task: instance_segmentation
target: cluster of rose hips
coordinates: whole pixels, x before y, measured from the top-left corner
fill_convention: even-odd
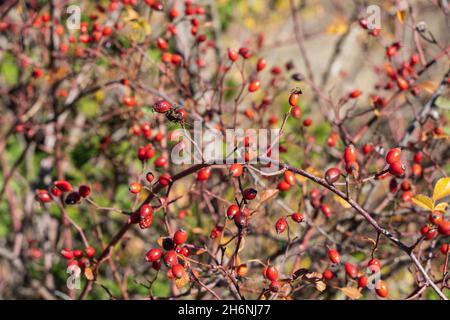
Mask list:
[[[415,69],[414,71],[415,66],[419,63],[419,55],[416,53],[414,53],[409,60],[405,61],[401,64],[401,68],[395,69],[390,63],[386,63],[384,67],[385,72],[389,80],[387,82],[383,87],[384,90],[392,90],[394,87],[394,82],[396,83],[399,90],[404,91],[410,89],[414,95],[418,95],[419,89],[417,86],[411,85],[416,80],[417,76]],[[391,60],[397,53],[401,47],[400,43],[396,42],[386,48],[386,56]],[[380,88],[382,85],[378,85],[375,87]]]
[[[443,215],[440,211],[435,211],[430,213],[428,217],[429,224],[423,226],[420,231],[425,240],[430,240],[436,237],[438,233],[445,237],[450,236],[450,221],[444,219]]]
[[[162,185],[164,186],[168,186],[173,181],[171,176],[167,173],[162,173],[158,178],[157,182]],[[129,188],[130,193],[135,194],[139,194],[142,190],[143,187],[141,183],[137,182],[134,182],[130,183]],[[155,178],[153,173],[151,172],[147,172],[145,176],[145,180],[149,183],[151,184],[153,183]]]
[[[256,69],[249,75],[247,90],[250,94],[261,89],[261,82],[258,78],[260,74],[267,66],[267,61],[261,57],[256,62]],[[272,98],[268,95],[266,93],[259,104],[253,102],[252,107],[245,109],[244,114],[249,120],[255,120],[255,111],[259,112],[266,109],[272,102]],[[229,60],[232,64],[238,61],[239,57],[241,57],[245,60],[250,59],[253,55],[248,47],[242,47],[237,50],[228,48],[228,56]],[[301,90],[297,89],[292,91],[289,101],[291,106],[290,112],[294,118],[300,118],[302,113],[300,108],[298,105]],[[273,77],[270,81],[270,86],[276,88],[281,78],[282,69],[278,66],[273,66],[270,70],[270,72]],[[274,125],[278,122],[278,118],[274,115],[270,115],[268,121],[268,126]],[[292,62],[287,62],[285,66],[287,71],[293,70],[294,66]],[[301,81],[303,79],[301,75],[293,73],[292,78],[297,81]],[[310,126],[313,122],[310,118],[305,119],[303,124],[306,126]],[[226,67],[224,71],[228,71],[230,68]]]
[[[279,276],[279,275],[278,271],[276,267],[272,265],[267,265],[263,270],[263,277],[270,281],[269,289],[273,292],[279,292],[282,287],[283,284],[279,281],[278,282]]]
[[[377,37],[380,35],[381,31],[381,29],[377,28],[369,28],[369,25],[367,19],[363,18],[362,17],[359,21],[359,24],[363,29],[368,30],[369,35],[374,36],[372,37]]]
[[[394,176],[402,179],[405,175],[405,165],[401,161],[401,151],[398,147],[393,149],[389,150],[386,156],[386,162],[389,166],[387,171]],[[353,145],[350,145],[345,148],[343,158],[345,166],[345,169],[348,174],[352,174],[356,177],[359,177],[359,164],[357,160],[357,151]],[[338,180],[341,174],[340,170],[337,168],[331,168],[326,171],[325,178],[328,183],[332,184]],[[370,153],[374,147],[372,145],[366,144],[363,149],[364,154]],[[385,177],[382,175],[378,176],[379,179]]]
[[[370,275],[380,271],[382,266],[380,260],[372,258],[368,263],[369,276],[365,274],[361,274],[358,270],[357,266],[349,262],[345,262],[344,267],[346,276],[352,279],[356,279],[359,288],[366,288],[370,279]],[[384,298],[388,296],[388,288],[386,284],[383,280],[378,280],[375,284],[375,291],[378,296]],[[336,249],[330,248],[327,253],[329,259],[335,268],[336,267],[341,265],[341,257],[339,253]],[[322,274],[323,279],[328,281],[332,280],[335,276],[335,272],[330,269],[326,269]]]
[[[84,270],[85,268],[90,266],[91,261],[95,256],[95,249],[92,247],[87,247],[83,250],[79,249],[71,250],[66,248],[61,251],[61,255],[67,260],[67,265],[68,267],[72,266],[76,266],[81,268],[81,270]]]
[[[249,219],[251,215],[251,211],[248,207],[244,206],[244,201],[242,201],[241,204],[232,204],[227,208],[226,215],[229,220],[234,220],[235,224],[239,229],[243,229],[247,227],[249,223]],[[246,202],[252,200],[256,198],[257,192],[254,188],[248,188],[243,191],[243,198]]]
[[[401,178],[403,178],[405,173],[405,165],[400,161],[401,159],[401,150],[398,148],[394,148],[390,150],[389,150],[386,155],[386,162],[389,166],[389,173],[390,173],[394,176]]]
[[[36,192],[36,197],[40,202],[45,203],[51,202],[53,200],[52,196],[57,197],[62,197],[66,193],[68,193],[64,201],[66,204],[71,205],[76,204],[80,202],[82,198],[88,198],[91,192],[91,188],[87,185],[80,185],[78,190],[74,190],[72,186],[68,181],[64,180],[58,180],[60,181],[55,181],[49,191],[45,189],[38,189]]]
[[[300,99],[300,95],[302,94],[302,90],[297,88],[297,89],[292,90],[288,100],[290,107],[290,112],[294,118],[299,119],[302,117],[302,111],[299,105],[298,106]],[[304,127],[310,127],[312,124],[312,119],[308,117],[304,119],[302,123]]]
[[[296,177],[294,172],[288,170],[283,173],[283,180],[280,181],[277,185],[277,189],[280,191],[284,192],[288,191],[291,187],[296,185]]]
[[[331,208],[328,204],[324,202],[324,199],[327,193],[327,189],[322,192],[318,189],[314,188],[309,192],[309,196],[310,204],[315,210],[320,210],[320,211],[326,218],[330,218],[332,214],[332,212]]]
[[[183,122],[186,118],[186,111],[182,108],[174,109],[171,103],[166,100],[159,100],[153,104],[153,109],[155,112],[168,115],[169,114]],[[152,139],[152,131],[151,126],[148,122],[143,122],[140,126],[136,124],[132,126],[132,132],[134,136],[139,136],[142,134],[147,140],[151,139],[155,142],[159,142],[163,139],[163,135],[160,133],[156,133]],[[149,143],[144,146],[140,146],[137,153],[138,159],[143,162],[145,162],[154,157],[156,153],[156,151],[152,143]],[[167,166],[167,159],[161,156],[155,160],[155,167],[163,167]]]
[[[296,212],[292,213],[292,214],[280,217],[277,221],[275,225],[275,229],[278,234],[280,234],[284,232],[287,228],[288,227],[287,218],[291,218],[294,222],[299,223],[303,222],[304,220],[304,215],[300,213]]]
[[[412,54],[409,59],[401,62],[400,67],[396,69],[391,62],[395,57],[401,48],[402,47],[400,42],[394,42],[386,47],[386,56],[388,61],[385,62],[383,69],[387,79],[375,86],[376,89],[393,90],[396,83],[398,90],[403,91],[410,90],[412,94],[417,96],[419,93],[419,87],[413,84],[417,78],[417,74],[415,68],[421,59],[417,53]],[[387,104],[387,99],[376,94],[371,96],[371,101],[376,108],[383,109]],[[360,19],[360,23],[361,27],[367,30],[368,28],[368,23],[366,19]],[[374,36],[378,36],[380,33],[380,29],[373,29],[368,33]],[[382,68],[377,68],[376,70],[377,74],[382,72]]]
[[[156,270],[161,270],[161,259],[168,269],[167,273],[168,279],[180,279],[187,276],[186,268],[187,266],[186,257],[190,256],[190,249],[185,244],[188,238],[187,232],[182,229],[178,229],[174,234],[172,238],[170,237],[164,238],[162,242],[162,248],[152,248],[147,252],[145,257],[146,261],[151,262],[152,266]]]
[[[123,26],[121,23],[117,23],[113,26],[103,25],[96,21],[99,17],[97,14],[92,14],[88,16],[89,21],[83,21],[80,23],[79,34],[71,34],[64,38],[66,31],[63,24],[56,18],[54,22],[55,26],[54,27],[55,34],[60,37],[59,46],[59,53],[64,56],[72,51],[75,57],[80,58],[84,57],[85,53],[85,47],[95,43],[99,43],[104,39],[112,35],[114,31],[120,30]],[[40,16],[36,16],[33,22],[33,27],[38,29],[40,28],[44,29],[49,28],[49,22],[51,19],[49,12],[45,12]],[[43,70],[36,66],[32,74],[36,78],[43,77]],[[110,5],[110,11],[116,10],[114,9]]]
[[[180,54],[168,51],[170,39],[177,35],[177,28],[174,20],[178,18],[180,14],[175,5],[169,10],[169,17],[172,22],[167,27],[166,37],[159,37],[156,41],[156,45],[162,52],[161,61],[166,64],[170,63],[175,66],[179,66],[183,63],[183,58]],[[198,34],[201,23],[200,18],[205,15],[205,10],[202,6],[194,4],[192,0],[188,0],[183,2],[185,7],[184,13],[186,18],[190,21],[191,27],[191,35],[196,37],[196,43],[198,44],[206,42],[209,47],[215,46],[212,40],[208,41],[206,34]],[[160,11],[164,10],[162,3],[159,1],[155,1],[147,0],[146,3],[150,5],[154,9]],[[196,63],[199,68],[206,66],[205,60],[198,58]],[[148,3],[152,1],[152,5]]]

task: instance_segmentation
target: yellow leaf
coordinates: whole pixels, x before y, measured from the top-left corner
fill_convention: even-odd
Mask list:
[[[440,84],[436,81],[424,81],[418,84],[417,83],[417,87],[426,91],[431,94],[434,93],[439,85]]]
[[[434,201],[436,201],[450,195],[450,179],[449,177],[446,177],[439,179],[435,185],[435,186],[432,197]]]
[[[406,17],[406,11],[404,10],[398,10],[396,13],[397,18],[402,25],[405,21]]]
[[[358,299],[361,297],[361,293],[360,292],[357,288],[353,287],[345,287],[343,288],[339,288],[345,295],[351,299]]]
[[[139,19],[139,14],[138,12],[134,10],[129,7],[127,7],[125,17],[124,15],[123,20],[127,22]]]
[[[446,202],[442,202],[438,204],[434,207],[434,211],[446,212],[446,211],[448,207],[448,203]]]
[[[235,264],[235,266],[237,266],[241,265],[241,260],[239,256],[240,255],[236,255]]]
[[[144,188],[142,188],[142,189],[138,195],[138,201],[141,202],[142,202],[149,196],[150,192],[148,189]]]
[[[340,197],[336,195],[333,196],[333,197],[335,201],[339,203],[342,207],[346,209],[351,208],[351,206],[347,201]]]
[[[419,195],[415,195],[412,199],[412,202],[418,206],[424,209],[432,211],[434,207],[434,201],[428,197],[422,194],[417,194]]]
[[[93,272],[91,268],[87,267],[87,269],[86,267],[84,273],[87,279],[91,281],[94,280],[94,276]]]
[[[278,189],[270,189],[262,191],[261,195],[260,204],[267,201],[275,196],[279,192]]]
[[[96,101],[101,103],[102,102],[103,102],[106,95],[104,90],[97,90],[95,93],[95,97]]]
[[[305,280],[313,284],[317,290],[321,292],[325,290],[326,289],[326,285],[324,281],[322,279],[322,274],[318,272],[312,272],[305,274],[304,279]]]
[[[338,19],[337,20],[329,25],[326,30],[326,33],[331,34],[336,34],[338,35],[343,34],[348,31],[348,27],[345,21]]]
[[[199,249],[195,252],[195,255],[200,255],[206,252],[206,250],[201,248]]]
[[[320,280],[316,282],[315,281],[315,286],[316,290],[321,291],[319,292],[323,292],[326,288],[326,286],[325,282],[324,282]]]
[[[322,174],[320,171],[315,168],[311,166],[308,166],[305,171],[314,175],[319,176]],[[307,178],[300,175],[301,174],[296,174],[295,176],[297,181],[300,183],[303,183],[308,181],[308,179]]]
[[[180,278],[175,280],[175,281],[177,288],[181,288],[187,284],[188,282],[189,284],[189,277],[187,273],[185,272],[183,272],[183,276]]]
[[[50,73],[49,72],[48,78],[48,82],[51,84],[53,84],[63,79],[67,75],[70,70],[66,67],[60,67],[58,68]]]
[[[204,230],[202,228],[198,227],[195,227],[190,231],[195,234],[200,234],[204,233]]]

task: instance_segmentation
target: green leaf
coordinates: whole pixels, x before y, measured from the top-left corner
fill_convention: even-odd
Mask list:
[[[12,85],[12,86],[17,84],[18,82],[19,73],[19,69],[16,64],[14,57],[10,54],[6,54],[3,60],[0,65],[0,73],[7,85]]]
[[[80,111],[88,118],[95,118],[99,113],[99,109],[98,105],[96,101],[90,98],[83,98],[77,104]]]

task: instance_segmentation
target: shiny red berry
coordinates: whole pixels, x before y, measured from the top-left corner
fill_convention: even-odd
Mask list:
[[[296,107],[300,99],[299,94],[302,92],[298,91],[294,91],[290,94],[289,99],[289,103],[292,107]]]
[[[159,260],[161,258],[162,254],[162,250],[159,248],[153,248],[149,250],[146,255],[146,261],[150,262],[154,262]]]
[[[231,165],[229,170],[231,175],[234,177],[238,177],[242,175],[243,171],[243,166],[241,164],[237,163],[236,163],[232,165]]]
[[[386,284],[383,280],[379,280],[377,284],[376,285],[376,294],[380,297],[384,298],[388,296],[388,288]]]
[[[257,70],[258,72],[263,70],[265,67],[267,63],[265,59],[264,58],[260,58],[257,62]]]
[[[239,206],[235,205],[237,204],[233,204],[228,207],[226,214],[229,219],[233,219],[239,211]]]
[[[180,264],[174,264],[171,269],[172,273],[175,277],[175,278],[179,279],[183,277],[185,273],[185,271],[184,267]]]
[[[203,168],[198,171],[197,178],[198,181],[205,181],[209,179],[211,175],[211,168]]]
[[[140,183],[134,182],[129,185],[129,191],[134,194],[139,194],[142,189],[142,185]]]
[[[228,58],[233,62],[237,61],[238,57],[239,57],[238,54],[235,50],[229,49],[228,50]]]
[[[325,179],[329,184],[333,184],[334,183],[340,178],[341,172],[338,168],[331,168],[327,170],[325,174]]]
[[[348,262],[346,262],[345,265],[345,270],[347,275],[351,278],[355,278],[357,275],[357,270],[356,266]]]
[[[357,98],[361,95],[361,91],[357,89],[352,91],[351,91],[349,95],[349,97],[353,99]]]
[[[450,236],[450,221],[444,220],[438,226],[438,231],[441,235],[446,236],[444,237]]]
[[[170,250],[166,252],[163,259],[166,266],[170,267],[178,263],[178,258],[176,253],[174,250]]]
[[[169,173],[165,173],[161,175],[158,180],[159,184],[164,185],[162,186],[167,186],[172,183],[172,178]]]
[[[377,271],[381,270],[381,265],[382,267],[380,260],[373,258],[368,262],[368,266],[372,268],[370,269],[375,269],[376,267]]]
[[[332,263],[336,264],[340,264],[341,259],[339,253],[334,249],[329,249],[327,253],[329,258]]]
[[[287,170],[289,171],[285,171],[283,175],[284,181],[290,185],[293,186],[296,184],[296,180],[295,173],[291,171]]]
[[[94,248],[92,247],[87,247],[86,249],[85,247],[85,252],[87,257],[91,258],[94,257],[96,252]]]
[[[73,251],[73,255],[75,258],[79,258],[83,257],[84,254],[82,250],[78,249],[77,249]]]
[[[73,205],[79,203],[81,201],[81,197],[79,193],[77,192],[72,192],[68,194],[65,200],[65,203],[68,205]]]
[[[283,180],[284,181],[280,181],[277,186],[277,189],[281,191],[288,191],[291,187],[291,185],[285,181]]]
[[[74,255],[72,250],[66,248],[61,251],[61,254],[65,259],[69,260],[74,258]]]
[[[154,104],[153,109],[156,112],[161,113],[165,113],[171,109],[172,109],[172,107],[171,103],[166,100],[159,100]]]
[[[322,277],[326,280],[330,280],[334,278],[334,274],[331,270],[327,269],[322,273]]]
[[[359,288],[363,288],[367,286],[368,282],[368,277],[364,275],[365,276],[360,276],[358,279],[358,286]]]
[[[91,192],[91,188],[87,185],[82,185],[80,186],[78,191],[81,196],[85,198],[89,196]]]
[[[173,240],[176,245],[180,245],[185,243],[187,241],[188,235],[186,231],[182,229],[178,230],[177,230],[174,235]]]
[[[131,107],[135,106],[136,105],[136,101],[134,97],[130,96],[126,96],[123,98],[123,102],[126,106]]]
[[[329,218],[331,216],[332,212],[330,206],[326,204],[321,204],[319,208],[320,208],[321,212],[325,215],[326,218]]]
[[[270,291],[274,292],[278,292],[280,291],[282,287],[282,283],[278,281],[272,281],[269,286]]]
[[[436,211],[429,214],[429,222],[437,226],[443,221],[443,216],[441,212]]]
[[[389,150],[387,154],[386,155],[386,161],[388,164],[392,164],[399,161],[401,156],[401,151],[399,148],[395,148],[390,150]]]
[[[423,226],[420,231],[425,240],[430,240],[434,238],[437,234],[437,230],[435,229],[431,229],[429,226],[425,225],[427,226]]]
[[[401,178],[404,176],[405,170],[404,165],[399,162],[395,162],[391,164],[390,164],[389,168],[389,172],[393,175],[397,177]]]
[[[243,191],[243,195],[244,199],[249,200],[254,200],[257,194],[257,190],[253,188],[248,188]]]
[[[276,232],[279,234],[283,233],[286,230],[287,226],[287,222],[285,217],[282,217],[278,219],[276,223]]]
[[[259,80],[254,80],[251,82],[250,83],[248,87],[248,91],[250,92],[254,92],[257,91],[260,87],[261,85]]]
[[[297,106],[296,106],[292,108],[291,112],[293,117],[297,119],[301,118],[302,112],[301,108]]]
[[[150,183],[152,183],[153,179],[154,181],[154,176],[152,172],[148,172],[146,175],[146,180]]]
[[[291,219],[296,222],[299,223],[304,221],[304,217],[303,214],[299,213],[294,213],[292,214],[291,215]]]
[[[373,148],[373,145],[371,144],[365,144],[363,147],[363,154],[366,155],[367,155],[372,152]]]
[[[167,166],[168,162],[167,158],[163,157],[165,156],[161,156],[157,158],[156,158],[154,163],[156,167],[160,167],[159,168]]]
[[[68,182],[64,180],[59,180],[61,181],[55,181],[53,185],[63,192],[69,192],[73,190],[72,185]]]
[[[267,279],[271,281],[275,281],[278,280],[278,271],[276,267],[274,266],[269,266],[264,269],[264,275]]]
[[[351,164],[356,162],[356,151],[353,145],[350,145],[346,147],[344,151],[344,160],[346,164]]]

